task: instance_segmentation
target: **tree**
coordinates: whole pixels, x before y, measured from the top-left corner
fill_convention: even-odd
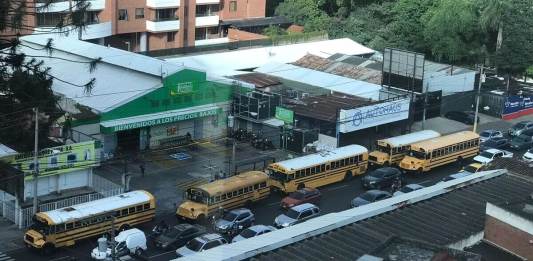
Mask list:
[[[495,47],[496,51],[500,49],[502,44],[503,38],[503,34],[504,14],[506,10],[510,7],[508,0],[484,0],[479,3],[483,6],[481,11],[480,20],[481,25],[483,29],[487,32],[497,31],[497,35]]]
[[[299,25],[303,25],[306,31],[319,31],[326,30],[330,25],[330,19],[328,15],[323,11],[319,7],[318,2],[314,0],[286,0],[279,5],[276,10],[276,15],[283,16],[288,18],[293,22]]]
[[[387,37],[389,46],[409,50],[420,52],[426,52],[428,47],[424,37],[424,31],[425,25],[421,19],[434,4],[434,0],[400,0],[394,3],[391,14],[392,14],[391,22],[386,26],[390,37]]]
[[[20,41],[21,34],[28,33],[41,34],[60,33],[65,34],[82,31],[86,24],[86,14],[90,4],[84,0],[73,1],[73,5],[61,13],[61,18],[52,29],[39,29],[27,22],[36,19],[37,10],[48,8],[54,0],[37,1],[3,0],[0,4],[0,46],[4,47],[0,52],[0,141],[16,149],[24,151],[33,149],[34,136],[33,129],[33,113],[32,108],[38,107],[42,113],[39,119],[39,137],[40,147],[48,145],[49,127],[52,122],[63,114],[57,105],[58,97],[54,95],[51,87],[54,80],[63,81],[50,73],[50,69],[35,57],[25,54],[21,48],[33,48]],[[54,50],[52,40],[49,40],[44,48],[52,59],[53,55]],[[94,79],[83,85],[70,84],[74,86],[85,88],[86,92],[90,91],[95,82]],[[100,59],[88,62],[92,71]]]

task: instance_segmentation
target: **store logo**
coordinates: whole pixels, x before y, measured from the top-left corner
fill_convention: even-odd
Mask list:
[[[353,112],[352,121],[352,125],[357,127],[363,124],[367,120],[371,120],[377,118],[383,117],[389,115],[393,115],[402,112],[402,107],[401,103],[396,102],[394,103],[390,103],[382,105],[373,106],[364,111],[358,109]]]

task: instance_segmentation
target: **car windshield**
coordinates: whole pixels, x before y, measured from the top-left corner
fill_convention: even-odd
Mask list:
[[[243,230],[240,234],[242,237],[246,238],[250,238],[255,236],[256,234],[256,232],[255,231],[248,228],[248,229]]]
[[[522,129],[526,126],[525,125],[524,123],[520,123],[516,124],[513,128],[516,129]]]
[[[300,200],[304,198],[304,194],[301,192],[297,191],[292,193],[288,196],[291,198],[295,199]]]
[[[533,153],[533,148],[532,148],[528,150],[529,153]]]
[[[202,247],[203,243],[197,240],[198,239],[194,239],[190,241],[186,244],[186,246],[187,248],[193,251],[198,252]]]
[[[375,196],[374,195],[373,193],[365,193],[359,196],[359,197],[364,200],[369,201],[373,201]]]
[[[471,173],[475,173],[477,170],[478,169],[474,167],[469,165],[469,166],[464,167],[464,171],[471,172]]]
[[[410,152],[409,150],[409,156],[414,157],[418,159],[425,159],[426,156],[425,153],[417,151],[415,151],[411,150]]]
[[[167,231],[164,235],[167,237],[172,238],[176,238],[182,231],[175,228],[169,228],[171,229]]]
[[[482,144],[482,145],[490,147],[498,144],[499,143],[495,140],[489,140],[485,142]]]
[[[492,158],[494,155],[495,154],[485,151],[481,153],[480,156],[487,158]]]
[[[285,215],[293,219],[297,219],[299,215],[299,212],[293,209],[289,209]]]
[[[222,219],[229,221],[234,221],[238,215],[232,212],[228,212],[226,213],[225,213]]]
[[[384,176],[385,172],[386,171],[384,171],[377,170],[372,172],[368,175],[376,178],[382,178]]]
[[[513,141],[516,142],[526,142],[527,140],[527,136],[520,135],[520,136],[513,138]]]
[[[406,187],[403,187],[400,191],[404,193],[408,193],[413,191],[414,190],[410,187],[404,186]]]
[[[490,132],[484,131],[485,132],[481,132],[480,135],[482,137],[490,137]]]

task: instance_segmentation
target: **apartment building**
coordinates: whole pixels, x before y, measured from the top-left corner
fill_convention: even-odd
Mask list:
[[[221,43],[229,41],[226,35],[228,29],[224,27],[227,22],[265,17],[265,0],[86,0],[91,4],[85,19],[88,25],[80,34],[72,33],[72,35],[91,42],[115,47],[131,51],[146,51]],[[75,2],[71,0],[55,0],[46,8],[37,8],[35,17],[28,17],[25,22],[38,30],[44,30],[48,27],[54,27],[62,18],[62,14],[75,7]],[[36,0],[35,6],[43,5]]]

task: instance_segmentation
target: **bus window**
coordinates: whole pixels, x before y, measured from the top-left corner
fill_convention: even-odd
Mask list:
[[[137,207],[136,205],[136,211],[139,212],[143,210],[143,206],[142,205],[138,205]]]
[[[222,194],[221,196],[221,200],[226,200],[227,196],[226,194]]]
[[[128,212],[130,213],[134,213],[135,211],[135,207],[130,207]]]
[[[305,176],[311,175],[310,174],[310,168],[306,168],[308,169],[305,169]]]
[[[323,165],[322,163],[321,168],[321,172],[324,172],[326,168],[324,163]]]
[[[150,208],[150,204],[148,203],[146,204],[144,204],[144,210],[148,210]]]
[[[124,216],[128,215],[128,210],[126,209],[122,209],[121,211],[121,215]]]

